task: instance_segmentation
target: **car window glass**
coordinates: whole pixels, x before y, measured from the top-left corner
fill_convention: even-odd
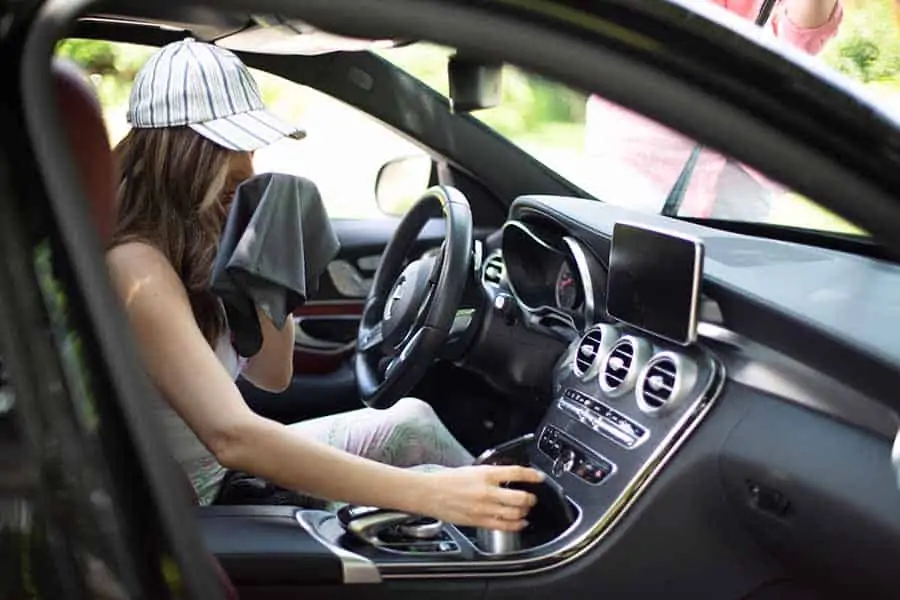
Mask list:
[[[753,169],[708,148],[700,148],[694,141],[599,97],[586,94],[512,66],[504,66],[502,101],[497,107],[473,112],[472,115],[591,195],[603,201],[657,213],[665,207],[677,206],[678,216],[725,219],[796,227],[864,236],[863,231],[806,198],[766,178]],[[873,95],[895,97],[900,105],[900,47],[900,32],[893,2],[878,0],[868,3],[841,0],[841,25],[817,50],[817,59],[852,77],[862,80]],[[448,94],[446,62],[453,50],[436,46],[418,44],[380,51],[380,55],[443,94]],[[804,39],[803,43],[815,45],[816,40]],[[785,16],[776,14],[783,25]]]
[[[257,172],[282,172],[311,179],[318,187],[329,215],[333,218],[379,218],[387,216],[380,211],[375,198],[375,183],[380,167],[391,159],[421,152],[417,146],[364,113],[313,89],[258,70],[252,70],[267,106],[271,111],[289,122],[301,125],[308,134],[303,140],[285,139],[254,153],[254,167]],[[153,47],[93,40],[70,39],[59,45],[58,54],[72,59],[88,72],[95,84],[102,103],[111,142],[115,144],[127,133],[129,126],[126,119],[128,96],[135,74],[153,52]]]

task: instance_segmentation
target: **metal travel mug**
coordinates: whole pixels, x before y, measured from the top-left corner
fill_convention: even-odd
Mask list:
[[[480,528],[477,532],[477,538],[478,544],[482,551],[488,554],[497,555],[503,555],[515,552],[521,549],[521,540],[519,532],[511,532]]]

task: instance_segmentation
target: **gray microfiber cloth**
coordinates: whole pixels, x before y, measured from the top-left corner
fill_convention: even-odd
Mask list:
[[[256,310],[258,306],[279,329],[295,309],[304,304],[318,288],[318,280],[340,249],[340,243],[332,227],[317,188],[311,181],[292,175],[267,173],[255,176],[245,181],[237,188],[212,272],[211,289],[223,302],[235,350],[243,357],[253,357],[262,347],[262,334]]]

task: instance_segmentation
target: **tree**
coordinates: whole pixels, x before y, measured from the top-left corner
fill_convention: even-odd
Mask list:
[[[900,2],[896,0],[868,0],[852,2],[845,1],[845,19],[840,31],[823,52],[822,57],[832,67],[856,79],[866,82],[896,80],[900,74]]]

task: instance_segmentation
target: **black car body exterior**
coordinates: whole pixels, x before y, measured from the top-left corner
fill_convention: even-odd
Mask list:
[[[891,452],[899,421],[900,343],[896,330],[900,291],[900,142],[898,122],[824,67],[763,37],[752,27],[677,2],[609,0],[604,2],[387,0],[211,0],[186,6],[166,2],[53,0],[0,4],[0,254],[0,598],[223,598],[223,570],[243,598],[590,598],[723,598],[896,597],[900,588],[900,493]],[[623,221],[699,239],[706,252],[698,343],[682,348],[592,311],[572,335],[560,337],[545,323],[546,308],[521,301],[529,270],[516,268],[517,254],[504,253],[506,277],[494,282],[478,272],[477,325],[465,351],[424,379],[422,392],[456,383],[464,395],[486,382],[501,411],[519,414],[506,431],[536,435],[528,460],[556,477],[578,513],[568,529],[517,556],[487,557],[466,546],[466,532],[452,531],[461,553],[447,557],[394,555],[363,547],[349,550],[319,527],[327,517],[290,508],[195,508],[165,449],[148,407],[156,394],[141,370],[123,312],[111,289],[80,174],[69,149],[50,68],[55,43],[68,35],[159,46],[188,34],[210,41],[252,25],[252,14],[292,17],[321,30],[366,39],[427,40],[479,58],[503,61],[628,106],[752,166],[871,233],[862,239],[758,224],[668,218],[604,204],[546,167],[367,51],[308,56],[243,53],[247,64],[330,94],[416,141],[435,160],[433,183],[457,187],[468,197],[485,258],[511,246],[530,253],[528,237],[570,252],[594,308],[603,306],[613,228]],[[632,355],[694,365],[693,385],[673,412],[659,416],[599,383],[609,361],[578,367],[574,358],[593,331],[612,336],[607,352],[631,342]],[[385,221],[340,225],[345,258],[351,262],[383,249],[397,222]],[[608,471],[602,486],[555,464],[561,448],[573,448]],[[296,383],[324,397],[348,396],[347,370]],[[612,417],[636,425],[630,442],[607,430]],[[424,231],[417,251],[440,244],[440,232]],[[358,302],[325,285],[322,292],[328,302]]]

